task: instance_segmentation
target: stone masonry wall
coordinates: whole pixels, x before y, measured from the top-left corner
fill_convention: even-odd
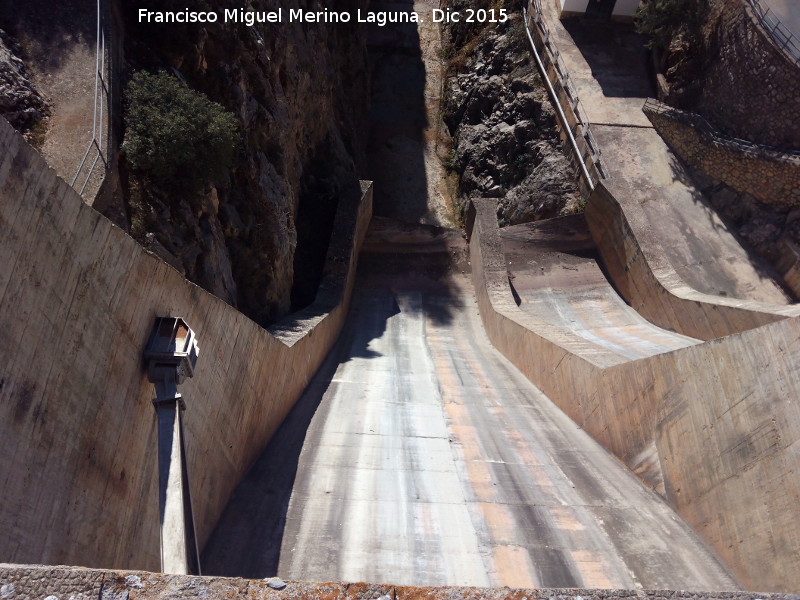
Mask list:
[[[120,572],[58,567],[18,566],[0,566],[0,588],[3,600],[16,600],[51,597],[75,600],[91,600],[110,598],[125,600],[194,600],[199,597],[214,600],[374,600],[386,599],[399,600],[672,600],[679,598],[685,600],[796,600],[797,596],[778,594],[761,594],[742,592],[708,592],[576,589],[519,589],[501,588],[396,586],[388,584],[335,582],[317,583],[288,581],[283,589],[272,589],[270,581],[212,577],[181,576],[139,572]]]
[[[188,462],[199,544],[205,543],[231,493],[307,385],[337,337],[345,317],[359,245],[371,217],[371,187],[359,202],[339,204],[326,273],[314,306],[272,334],[225,303],[191,283],[86,204],[4,120],[0,119],[0,490],[0,562],[66,564],[155,570],[159,568],[157,453],[152,385],[147,382],[141,354],[156,315],[182,316],[197,333],[200,351],[196,374],[181,387],[188,406],[184,416]]]
[[[747,193],[767,205],[790,206],[800,205],[800,154],[789,154],[766,147],[743,143],[721,134],[699,115],[672,108],[660,103],[649,102],[643,110],[658,132],[681,159],[693,167],[698,168],[708,176],[718,180],[740,192]]]
[[[747,0],[720,0],[714,4],[704,31],[705,46],[700,53],[704,58],[703,79],[698,97],[692,109],[712,120],[724,133],[762,144],[783,149],[800,149],[800,120],[798,116],[797,100],[800,96],[800,67],[774,44],[768,32],[764,30]]]

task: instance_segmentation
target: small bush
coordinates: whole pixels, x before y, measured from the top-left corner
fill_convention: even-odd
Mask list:
[[[234,115],[199,92],[193,91],[175,77],[164,72],[153,74],[141,71],[135,73],[125,92],[125,108],[126,132],[122,147],[132,168],[158,185],[170,189],[196,190],[209,183],[216,183],[222,180],[233,164],[241,136],[238,123]]]

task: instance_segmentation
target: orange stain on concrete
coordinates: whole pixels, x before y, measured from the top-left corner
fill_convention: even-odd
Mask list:
[[[458,425],[450,423],[448,426],[462,453],[463,460],[468,461],[479,461],[483,459],[483,454],[482,449],[476,429],[472,426],[468,425]]]
[[[576,512],[571,507],[563,506],[559,507],[555,506],[549,508],[550,513],[556,526],[561,529],[569,531],[581,531],[585,530],[585,526],[579,521]]]
[[[492,474],[488,463],[481,461],[467,461],[466,464],[469,483],[475,495],[476,499],[480,502],[495,502],[497,499],[497,488],[493,481]]]
[[[497,586],[505,586],[513,588],[535,588],[540,587],[541,583],[538,579],[535,567],[526,549],[518,546],[497,546],[492,549],[492,574],[493,584]]]
[[[517,524],[510,506],[505,504],[485,503],[478,503],[477,505],[480,510],[483,521],[488,530],[492,540],[493,544],[511,544],[519,542],[520,530]]]

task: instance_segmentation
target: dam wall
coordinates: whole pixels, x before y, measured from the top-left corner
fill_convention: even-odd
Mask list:
[[[697,328],[721,338],[647,358],[609,365],[571,350],[571,336],[519,308],[512,294],[492,200],[474,202],[470,243],[473,278],[481,316],[490,341],[575,422],[636,472],[645,482],[662,492],[678,513],[700,534],[737,576],[746,589],[789,592],[800,587],[800,511],[797,499],[800,495],[800,404],[800,322],[795,318],[769,313],[769,305],[715,303],[714,297],[671,300],[664,292],[643,298],[670,306],[671,318],[680,320],[682,304],[699,312]],[[631,234],[622,236],[607,234],[605,243],[619,256],[627,256],[637,237]],[[596,192],[611,206],[608,189],[601,186]],[[645,290],[659,283],[653,274],[642,284]],[[622,228],[622,212],[606,220]],[[649,268],[647,261],[636,268]]]
[[[230,306],[191,283],[86,204],[4,120],[0,119],[0,470],[3,501],[0,506],[0,562],[86,565],[93,567],[158,570],[160,565],[156,429],[153,388],[146,377],[141,354],[156,316],[181,316],[197,334],[200,351],[195,376],[180,387],[188,408],[184,414],[187,454],[198,539],[202,547],[232,492],[293,405],[340,334],[354,280],[359,247],[371,217],[372,184],[362,184],[363,197],[340,201],[323,281],[315,303],[268,332]]]

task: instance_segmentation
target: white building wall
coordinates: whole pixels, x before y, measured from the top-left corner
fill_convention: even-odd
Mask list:
[[[585,13],[589,0],[560,0],[561,4],[561,15],[566,16]]]

